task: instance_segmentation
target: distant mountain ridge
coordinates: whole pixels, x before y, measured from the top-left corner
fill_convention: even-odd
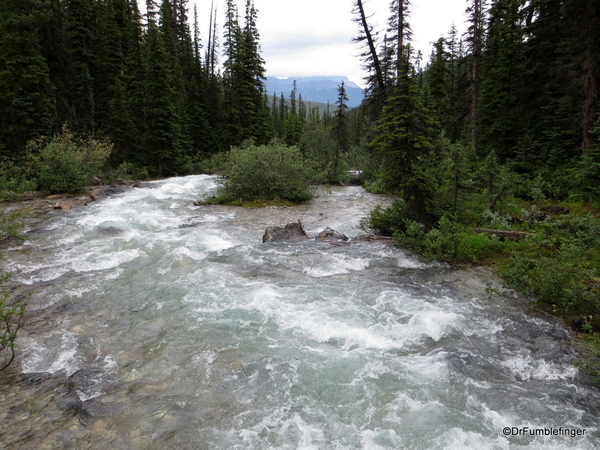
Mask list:
[[[266,82],[266,94],[280,96],[283,91],[284,98],[289,98],[293,85],[294,80],[296,80],[298,96],[302,95],[303,101],[308,101],[325,103],[329,102],[332,108],[336,101],[338,93],[337,88],[343,81],[349,100],[347,104],[351,107],[359,106],[363,99],[364,94],[364,90],[344,76],[315,76],[311,77],[289,77],[285,78],[271,77],[267,77]]]

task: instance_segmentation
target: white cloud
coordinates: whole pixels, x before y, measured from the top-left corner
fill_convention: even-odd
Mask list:
[[[258,26],[263,57],[266,62],[267,76],[345,75],[358,84],[362,84],[364,75],[358,55],[361,51],[360,46],[351,43],[352,38],[358,34],[358,25],[352,21],[351,11],[355,0],[304,0],[300,2],[289,0],[255,0],[255,5],[258,10]],[[468,0],[413,0],[412,13],[410,20],[413,30],[413,45],[422,52],[426,61],[431,52],[431,43],[448,33],[453,23],[460,31],[464,30],[464,14]],[[373,23],[383,34],[389,13],[389,0],[365,0],[366,11],[374,14]],[[190,9],[194,1],[198,6],[198,12],[201,23],[202,36],[207,37],[210,0],[191,0]],[[214,0],[219,9],[218,24],[221,33],[224,20],[225,0]],[[245,0],[237,0],[240,17],[244,16]]]

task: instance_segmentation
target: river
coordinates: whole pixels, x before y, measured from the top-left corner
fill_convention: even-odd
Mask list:
[[[301,220],[311,236],[329,226],[351,237],[362,234],[358,223],[375,205],[389,202],[355,187],[322,188],[310,203],[291,208],[246,209],[222,206],[194,206],[194,200],[213,194],[217,178],[202,175],[159,180],[49,219],[29,231],[30,240],[4,250],[3,266],[14,273],[14,280],[35,291],[29,304],[30,320],[20,335],[17,361],[0,378],[0,447],[8,449],[384,449],[600,449],[600,390],[573,365],[575,351],[572,336],[559,321],[515,295],[487,295],[486,270],[479,268],[455,268],[428,260],[384,242],[325,243],[316,241],[261,243],[265,227]]]

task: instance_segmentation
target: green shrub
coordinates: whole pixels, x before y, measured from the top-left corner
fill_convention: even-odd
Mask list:
[[[15,302],[11,304],[8,303],[9,295],[7,291],[0,291],[0,371],[5,369],[14,361],[16,347],[15,342],[17,333],[23,324],[25,317],[27,301],[26,300]],[[13,210],[0,209],[0,239],[11,237],[19,239],[24,239],[20,232],[23,226],[25,213],[28,211],[22,208]],[[10,280],[12,273],[0,273],[0,284],[4,283]]]
[[[384,208],[379,205],[377,206],[370,212],[369,217],[361,222],[361,227],[366,230],[373,231],[377,234],[385,236],[391,236],[399,231],[403,227],[404,221],[402,214],[406,206],[405,201],[398,199],[393,202],[389,207]]]
[[[30,212],[30,209],[25,207],[20,207],[16,208],[4,208],[0,209],[0,240],[3,240],[7,238],[26,239],[21,233],[26,215]]]
[[[8,293],[4,292],[0,294],[0,371],[4,370],[13,362],[16,352],[16,346],[15,341],[19,330],[23,325],[25,318],[27,302],[21,301],[11,305],[7,303],[8,297]],[[8,281],[11,277],[11,273],[0,274],[0,283]]]
[[[314,171],[313,177],[316,182],[321,183],[336,183],[342,180],[345,176],[345,166],[342,162],[341,154],[339,146],[332,137],[330,127],[321,122],[311,122],[304,128],[298,144],[301,151],[308,164]]]
[[[234,147],[228,152],[223,171],[226,177],[221,190],[218,195],[221,201],[229,202],[236,200],[244,200],[248,201],[281,199],[297,203],[306,201],[313,197],[309,189],[309,183],[310,174],[305,162],[298,148],[294,146],[291,147],[274,140],[268,145],[262,145],[258,146],[253,143],[247,143],[240,147]]]
[[[425,234],[419,244],[419,250],[426,256],[431,258],[457,262],[476,262],[495,252],[501,251],[502,245],[496,236],[479,233],[465,227],[446,216],[443,216],[438,223],[437,227],[432,229]]]
[[[100,172],[111,153],[112,145],[105,141],[101,141],[90,138],[80,139],[76,138],[68,130],[64,129],[61,134],[55,136],[50,140],[43,138],[29,143],[27,148],[31,176],[36,180],[38,189],[54,193],[62,193],[74,191],[84,186],[92,183],[94,175]]]
[[[149,179],[148,168],[144,167],[141,168],[130,162],[123,162],[118,166],[98,176],[104,184],[111,184],[131,180],[144,180]]]
[[[365,182],[363,186],[367,192],[369,192],[373,194],[385,194],[386,192],[385,187],[383,182],[380,178],[376,178]]]
[[[14,199],[20,193],[30,190],[34,190],[36,186],[35,182],[27,178],[27,174],[23,168],[17,165],[11,160],[7,158],[4,158],[0,160],[0,201],[9,200]]]

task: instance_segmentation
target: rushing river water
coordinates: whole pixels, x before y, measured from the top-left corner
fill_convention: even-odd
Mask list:
[[[0,382],[0,447],[10,449],[474,449],[600,449],[600,392],[573,365],[571,334],[557,321],[516,297],[488,296],[477,269],[456,269],[420,258],[383,242],[358,242],[336,245],[313,240],[293,243],[261,243],[264,228],[301,219],[311,236],[329,226],[351,237],[360,234],[358,223],[375,204],[387,202],[356,187],[339,187],[323,192],[306,206],[252,210],[217,206],[194,206],[192,201],[215,190],[215,177],[194,176],[161,180],[49,220],[32,232],[30,241],[6,250],[3,262],[17,280],[35,291],[30,304],[31,321],[20,336],[19,357]]]

